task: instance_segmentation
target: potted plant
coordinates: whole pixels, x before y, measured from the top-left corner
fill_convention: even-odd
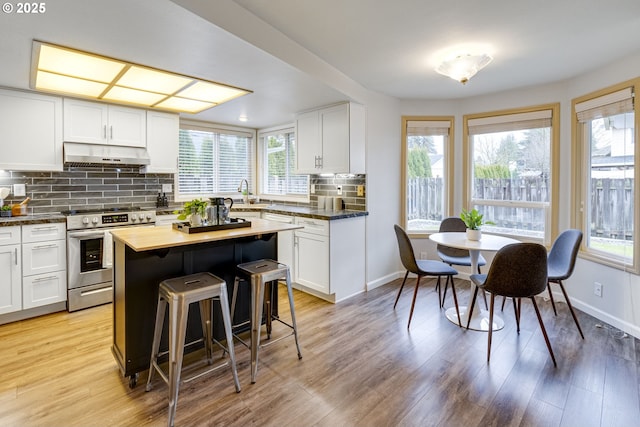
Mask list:
[[[194,199],[184,203],[182,210],[177,210],[173,212],[178,215],[177,219],[182,220],[186,220],[188,217],[191,226],[202,226],[202,220],[206,215],[206,209],[208,205],[208,202],[200,199]]]
[[[11,217],[12,215],[12,207],[9,205],[2,205],[4,206],[0,207],[0,217]]]
[[[490,225],[495,225],[495,223],[491,221],[483,221],[483,215],[475,208],[469,211],[463,208],[460,217],[465,224],[467,228],[467,238],[470,240],[480,240],[481,236],[481,231],[480,227],[485,224]]]

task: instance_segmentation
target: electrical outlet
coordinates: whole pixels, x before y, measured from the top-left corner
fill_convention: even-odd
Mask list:
[[[311,194],[315,194],[316,191],[315,184],[311,184],[310,187],[310,192]]]
[[[358,185],[357,188],[357,196],[359,197],[363,197],[364,195],[364,185]]]
[[[427,256],[427,252],[420,252],[420,259],[425,260],[423,259],[427,259],[428,255]]]
[[[15,197],[19,197],[26,196],[26,188],[25,184],[13,184],[13,192]]]
[[[338,196],[342,195],[342,187],[343,186],[339,185],[337,187],[336,185],[337,194]]]
[[[172,191],[172,184],[162,184],[162,189],[163,193],[171,193]]]
[[[594,295],[599,296],[597,297],[602,297],[603,286],[602,284],[598,282],[594,282]]]

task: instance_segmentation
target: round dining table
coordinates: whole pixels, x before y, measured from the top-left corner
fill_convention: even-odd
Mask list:
[[[467,239],[466,232],[443,232],[431,234],[429,239],[441,245],[459,249],[464,249],[469,251],[471,264],[471,274],[475,274],[478,270],[478,259],[481,251],[491,252],[495,252],[507,245],[515,243],[519,243],[519,241],[511,238],[485,234],[483,233],[480,240],[471,240]],[[459,306],[461,326],[466,326],[468,317],[470,315],[469,329],[480,331],[489,331],[489,312],[480,308],[476,302],[473,313],[468,313],[468,306]],[[447,319],[458,325],[458,317],[454,306],[445,311]],[[501,317],[494,315],[493,320],[492,330],[501,330],[504,326],[504,322]],[[472,298],[476,288],[475,284],[471,281],[470,298]]]

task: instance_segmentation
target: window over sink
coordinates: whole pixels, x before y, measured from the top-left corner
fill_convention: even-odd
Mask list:
[[[292,127],[267,129],[260,132],[258,136],[260,157],[260,191],[261,195],[270,199],[294,199],[307,198],[309,191],[309,175],[295,173],[296,165],[296,137],[294,128]]]
[[[238,184],[244,179],[248,180],[250,193],[254,190],[256,162],[255,153],[254,131],[250,129],[234,128],[200,122],[181,121],[179,136],[178,172],[175,177],[176,195],[176,201],[190,200],[194,198],[208,198],[217,195],[238,196]]]

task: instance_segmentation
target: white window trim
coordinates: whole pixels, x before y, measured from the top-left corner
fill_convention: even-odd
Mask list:
[[[586,176],[582,173],[588,168],[587,153],[584,148],[585,137],[582,123],[580,123],[579,116],[590,109],[602,107],[624,101],[632,93],[636,95],[640,92],[640,79],[634,79],[572,100],[572,176]],[[640,250],[636,250],[640,237],[638,230],[640,223],[640,185],[635,180],[634,197],[636,204],[634,211],[634,219],[635,229],[633,258],[630,264],[626,259],[588,247],[584,238],[580,248],[579,256],[590,261],[635,274],[640,274]],[[588,185],[581,181],[572,183],[574,197],[571,204],[572,214],[572,227],[579,229],[585,234],[591,232],[586,224],[587,216],[584,212],[584,202],[587,198]],[[635,169],[638,170],[640,166],[640,104],[636,98],[633,106],[635,125],[634,141],[635,149]]]
[[[436,129],[438,133],[443,129],[447,129],[447,141],[444,145],[443,149],[446,170],[444,174],[445,181],[443,190],[445,195],[445,199],[443,203],[445,210],[443,217],[451,216],[453,211],[453,197],[451,196],[454,183],[454,168],[453,147],[454,141],[455,117],[451,116],[402,116],[402,122],[401,137],[402,141],[401,168],[401,191],[402,199],[401,206],[402,224],[411,237],[426,238],[434,232],[430,230],[421,231],[408,229],[407,218],[407,156],[408,158],[407,147],[408,127],[415,127],[417,122],[429,122],[429,128]]]
[[[180,129],[188,129],[206,131],[211,132],[222,131],[234,134],[251,137],[253,145],[253,161],[255,171],[254,176],[250,181],[250,187],[256,189],[257,162],[256,153],[257,137],[257,133],[255,129],[228,125],[202,121],[186,119],[180,119]],[[179,195],[179,172],[174,173],[174,199],[177,203],[191,200],[195,197],[191,195]],[[222,192],[208,197],[218,196],[231,197],[235,200],[242,200],[242,196],[236,192]]]
[[[272,127],[257,130],[257,136],[256,140],[257,150],[256,150],[258,162],[257,163],[256,175],[257,185],[257,193],[260,198],[280,202],[307,203],[311,201],[310,195],[308,190],[306,195],[293,195],[289,194],[285,195],[264,194],[264,186],[265,184],[263,179],[265,164],[264,160],[265,156],[263,140],[264,137],[269,135],[281,132],[295,132],[295,123],[288,124],[283,124]],[[309,181],[311,182],[311,177]]]

